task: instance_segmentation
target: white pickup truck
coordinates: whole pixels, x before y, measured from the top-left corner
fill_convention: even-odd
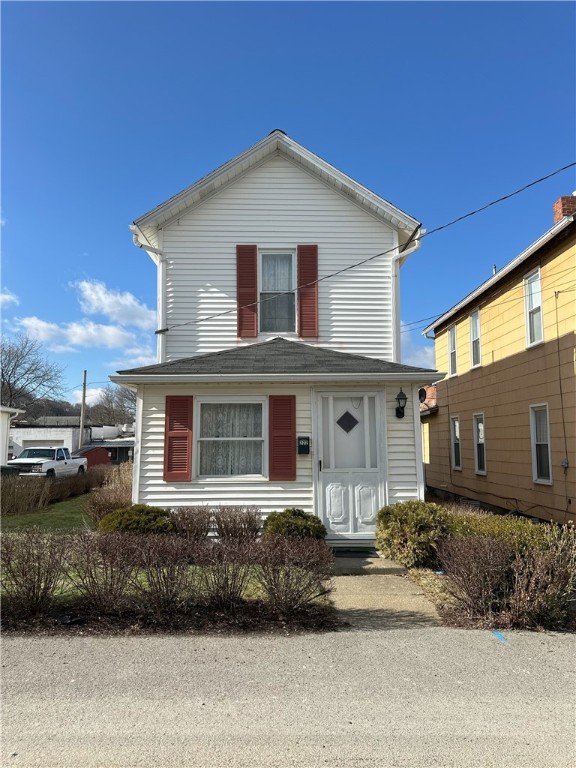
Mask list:
[[[69,449],[60,447],[55,448],[47,447],[28,447],[23,450],[17,458],[7,462],[8,466],[18,468],[20,475],[54,477],[61,477],[85,473],[87,466],[87,458],[71,458]]]

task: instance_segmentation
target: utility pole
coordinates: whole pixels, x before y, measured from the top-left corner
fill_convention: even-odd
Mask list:
[[[85,417],[86,395],[86,389],[87,371],[84,369],[83,376],[82,397],[81,401],[80,422],[79,449],[83,446],[84,442],[84,429]]]

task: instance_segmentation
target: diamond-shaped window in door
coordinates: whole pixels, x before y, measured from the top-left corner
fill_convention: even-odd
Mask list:
[[[336,423],[348,434],[359,422],[349,411],[345,411],[337,420]]]

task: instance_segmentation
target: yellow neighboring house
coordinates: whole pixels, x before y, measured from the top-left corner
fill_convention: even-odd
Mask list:
[[[554,226],[508,264],[424,330],[435,339],[436,369],[449,372],[437,385],[437,410],[421,416],[429,444],[426,469],[426,485],[433,489],[546,520],[576,523],[576,372],[575,368],[576,286],[576,196],[560,198],[554,205]]]

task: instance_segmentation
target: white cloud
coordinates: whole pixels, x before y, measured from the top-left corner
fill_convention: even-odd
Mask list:
[[[87,388],[86,393],[86,403],[90,406],[95,405],[104,389],[105,388]],[[73,391],[71,399],[71,403],[81,403],[82,397],[82,392],[81,388]]]
[[[95,347],[120,348],[134,343],[134,334],[126,330],[109,325],[96,324],[90,321],[79,321],[57,325],[33,316],[17,319],[17,325],[33,338],[46,343],[50,350],[60,352],[71,351],[78,347]]]
[[[418,331],[411,331],[407,329],[404,323],[401,323],[401,359],[403,364],[417,367],[435,369],[435,355],[433,343],[425,341]]]
[[[150,365],[157,363],[157,359],[156,354],[151,345],[147,344],[139,345],[125,349],[122,357],[109,362],[108,365],[115,370],[119,370]]]
[[[156,312],[149,308],[139,300],[131,293],[126,291],[122,292],[109,289],[104,282],[93,280],[83,280],[73,284],[79,290],[79,300],[82,311],[90,316],[99,314],[122,326],[133,326],[146,330],[150,330],[156,327]]]
[[[10,304],[18,305],[20,303],[19,299],[13,292],[6,288],[4,288],[0,295],[0,306],[4,307]]]

